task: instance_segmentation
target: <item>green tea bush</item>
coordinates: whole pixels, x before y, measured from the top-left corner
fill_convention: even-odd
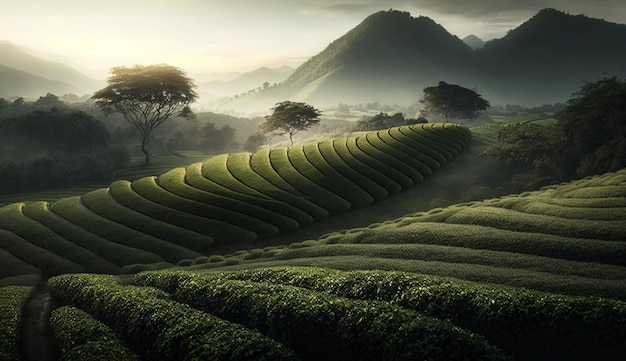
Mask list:
[[[113,242],[152,253],[160,257],[160,260],[164,260],[172,262],[176,262],[180,259],[197,257],[201,255],[196,252],[170,243],[109,220],[98,215],[89,210],[82,205],[79,197],[71,197],[54,202],[49,208],[52,212],[77,225]]]
[[[296,169],[290,158],[290,152],[288,148],[280,147],[278,148],[273,148],[270,154],[270,161],[272,165],[282,177],[286,181],[299,191],[308,199],[325,209],[330,213],[345,211],[350,209],[351,205],[347,200],[330,191],[319,185]]]
[[[312,147],[311,150],[319,154],[328,164],[328,165],[341,174],[351,182],[357,185],[371,196],[375,200],[380,200],[386,198],[389,193],[386,189],[355,169],[349,162],[342,159],[342,158],[334,148],[334,139],[328,139],[317,143],[305,144],[305,151]]]
[[[238,192],[262,198],[270,198],[261,192],[249,186],[242,181],[233,176],[231,172],[228,169],[227,163],[229,156],[228,154],[221,154],[205,160],[202,164],[202,175],[211,180],[226,187]]]
[[[420,141],[415,134],[408,126],[388,129],[389,134],[397,141],[410,147],[424,154],[433,159],[437,163],[429,162],[428,163],[434,171],[438,169],[444,164],[447,163],[447,158],[438,151]]]
[[[113,331],[104,324],[94,318],[89,314],[79,309],[67,306],[63,306],[52,311],[50,318],[50,325],[60,351],[60,361],[134,361],[139,359],[122,341],[117,338]]]
[[[21,320],[22,311],[27,300],[33,291],[32,287],[22,286],[10,286],[6,287],[0,287],[0,360],[19,360],[18,341],[18,332]]]
[[[40,222],[54,232],[62,236],[72,242],[99,255],[110,262],[119,266],[135,263],[153,263],[163,260],[153,253],[113,242],[88,231],[50,211],[48,202],[33,202],[25,206],[23,210],[24,214],[30,218]]]
[[[396,158],[399,154],[393,154],[390,149],[381,150],[373,144],[376,144],[382,147],[384,143],[374,134],[369,133],[362,136],[356,137],[356,146],[363,152],[376,159],[397,172],[397,178],[393,178],[401,184],[402,184],[403,188],[409,188],[417,182],[423,180],[423,176],[418,172],[407,164]]]
[[[328,161],[323,157],[320,151],[319,143],[308,143],[304,145],[290,150],[290,156],[297,154],[300,159],[305,158],[311,165],[299,170],[304,174],[310,172],[309,178],[314,180],[319,184],[339,195],[347,199],[352,205],[352,207],[360,207],[372,203],[375,199],[358,184],[344,176],[341,168],[349,168],[345,165],[339,169],[330,165]],[[292,158],[292,162],[296,167],[305,165],[304,161],[299,162]]]
[[[0,248],[0,263],[3,267],[0,267],[0,280],[8,277],[29,274],[37,274],[41,272],[38,268],[30,264],[25,262],[8,251],[4,248]]]
[[[461,151],[464,149],[467,143],[466,139],[460,139],[457,137],[455,137],[455,133],[450,131],[446,132],[446,136],[442,136],[440,129],[444,129],[442,123],[429,123],[427,124],[421,124],[421,128],[426,132],[423,134],[430,138],[430,139],[439,143],[443,146],[452,154],[456,156]]]
[[[626,353],[623,342],[626,336],[626,302],[592,297],[575,297],[459,280],[458,279],[394,271],[357,271],[347,272],[328,269],[301,267],[281,267],[249,270],[204,276],[217,278],[290,285],[357,299],[386,301],[419,311],[429,316],[450,320],[455,324],[485,336],[492,343],[521,360],[588,359],[621,360]],[[171,272],[159,279],[158,274],[137,275],[159,280],[164,285],[168,278],[180,284],[196,279],[193,274]]]
[[[202,163],[196,163],[187,167],[187,172],[185,176],[185,181],[191,186],[197,189],[240,202],[240,203],[270,210],[275,210],[283,215],[295,209],[291,214],[304,224],[308,224],[312,222],[313,218],[307,213],[303,211],[300,203],[308,205],[312,205],[312,203],[294,195],[287,197],[290,202],[285,202],[283,197],[278,197],[278,199],[271,199],[267,197],[259,197],[235,191],[216,183],[206,178],[202,174]],[[296,205],[291,207],[295,203]]]
[[[88,209],[99,215],[117,223],[122,224],[139,231],[199,252],[207,251],[209,247],[214,241],[211,237],[168,223],[156,219],[136,210],[126,207],[113,198],[107,189],[99,189],[85,194],[81,197],[82,203]]]
[[[308,224],[312,222],[311,216],[301,209],[290,204],[289,201],[294,201],[295,195],[270,182],[263,176],[252,169],[252,153],[235,153],[228,156],[227,163],[228,171],[235,177],[250,187],[260,192],[269,197],[273,202],[272,207],[267,209],[281,214],[289,220],[295,223],[292,218],[295,218],[300,224]],[[290,224],[281,228],[289,229]],[[297,229],[297,222],[295,226]]]
[[[460,210],[446,219],[447,223],[471,224],[511,230],[510,231],[544,233],[576,238],[583,238],[622,241],[626,232],[626,223],[622,222],[584,220],[580,219],[568,219],[559,217],[527,213],[501,208],[478,206]]]
[[[66,275],[49,279],[49,285],[53,294],[65,303],[77,307],[102,320],[144,360],[181,360],[204,359],[227,360],[296,360],[294,354],[284,346],[256,332],[223,320],[180,303],[170,300],[167,293],[151,288],[120,285],[116,278],[111,276],[81,275]]]
[[[400,168],[394,165],[397,169],[401,171],[412,179],[414,183],[418,183],[422,181],[424,177],[430,175],[432,172],[430,168],[416,158],[389,144],[380,137],[380,132],[366,134],[365,137],[371,145],[389,155],[393,158],[400,162],[403,166]],[[392,142],[396,146],[401,143],[396,142]]]
[[[378,360],[382,359],[401,360],[427,359],[432,360],[459,360],[464,359],[487,360],[500,360],[508,358],[479,336],[460,329],[446,322],[422,316],[418,313],[386,303],[351,300],[295,287],[238,281],[221,281],[213,277],[196,276],[190,279],[180,280],[175,298],[194,307],[258,330],[294,349],[301,358],[307,360]]]
[[[268,181],[274,186],[285,192],[280,192],[272,193],[271,196],[277,199],[294,206],[310,215],[311,220],[324,217],[329,215],[328,211],[305,197],[304,194],[297,190],[285,180],[281,174],[279,174],[272,164],[270,155],[273,149],[268,148],[259,151],[253,154],[250,160],[250,166],[252,171]]]
[[[389,194],[398,193],[402,190],[402,186],[394,180],[376,168],[375,160],[372,160],[364,155],[360,159],[353,154],[356,150],[348,148],[348,139],[335,139],[333,142],[333,149],[340,157],[344,161],[359,173],[370,179],[375,183],[381,186],[385,190],[387,194],[381,193],[384,198]],[[370,161],[373,163],[368,163]]]
[[[90,251],[78,246],[55,233],[43,225],[25,216],[22,211],[25,205],[22,203],[17,203],[0,208],[0,218],[2,221],[0,224],[0,229],[5,229],[18,235],[34,245],[60,256],[75,264],[80,266],[85,271],[115,272],[116,267],[98,255]]]
[[[34,245],[27,240],[11,232],[0,229],[0,247],[27,263],[32,265],[39,269],[41,273],[48,276],[52,275],[56,275],[64,273],[85,272],[83,267],[70,261],[63,257],[38,246]]]
[[[626,266],[626,260],[623,256],[626,252],[626,243],[622,242],[568,237],[532,232],[519,232],[489,227],[467,224],[459,224],[428,222],[422,222],[419,216],[414,219],[405,219],[398,225],[382,226],[356,233],[345,234],[337,237],[339,243],[382,244],[431,244],[509,252],[542,256],[558,259],[571,260]]]
[[[370,153],[381,156],[383,153],[374,148],[362,137],[351,137],[346,139],[346,144],[350,153],[355,158],[382,173],[399,185],[401,190],[412,186],[413,182],[410,178],[401,172],[387,164],[383,161],[372,155]],[[369,150],[371,153],[366,152],[365,149]],[[388,157],[382,157],[386,161]]]
[[[186,181],[186,168],[177,168],[160,175],[157,179],[159,185],[170,192],[185,198],[231,211],[235,211],[256,218],[267,223],[274,225],[282,230],[288,230],[297,229],[300,225],[298,218],[305,217],[306,222],[308,215],[300,210],[282,202],[273,200],[271,209],[268,206],[262,207],[232,198],[226,197],[201,190],[190,186]],[[250,179],[250,175],[246,174],[246,179]],[[233,158],[232,154],[229,159]]]
[[[420,127],[408,126],[410,127],[402,127],[401,131],[413,139],[418,141],[428,147],[436,151],[442,155],[445,159],[445,163],[451,161],[455,156],[455,151],[449,147],[440,143],[431,138],[430,134]]]
[[[239,226],[225,222],[219,219],[205,218],[201,213],[210,212],[209,216],[218,216],[222,214],[227,214],[240,219],[244,216],[234,212],[229,212],[195,202],[194,206],[205,208],[201,210],[195,209],[193,213],[183,211],[175,207],[182,207],[179,203],[193,202],[169,193],[157,185],[154,177],[145,177],[131,183],[126,181],[118,181],[111,184],[110,189],[111,195],[122,204],[159,220],[203,234],[207,234],[216,239],[222,239],[227,233],[236,239],[240,238],[251,241],[257,239],[257,234]],[[252,217],[243,217],[247,220]]]
[[[377,132],[378,137],[386,144],[400,151],[408,156],[411,161],[409,164],[413,165],[422,175],[427,176],[431,175],[434,169],[439,169],[439,164],[434,159],[422,153],[416,149],[406,145],[402,142],[397,140],[390,134],[389,130],[386,130]]]

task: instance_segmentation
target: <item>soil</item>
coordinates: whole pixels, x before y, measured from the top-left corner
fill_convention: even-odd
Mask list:
[[[54,301],[50,293],[45,284],[40,284],[33,293],[26,303],[23,313],[19,334],[19,342],[20,360],[25,361],[58,361],[59,355],[55,339],[49,324],[49,318],[52,311],[56,306]]]

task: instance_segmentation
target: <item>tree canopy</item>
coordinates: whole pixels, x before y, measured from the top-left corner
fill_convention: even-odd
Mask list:
[[[618,170],[626,166],[626,81],[612,77],[601,79],[592,83],[585,83],[571,98],[564,109],[556,115],[558,121],[552,126],[544,127],[528,126],[523,124],[503,128],[496,143],[487,150],[485,154],[504,160],[508,163],[520,165],[531,165],[539,174],[549,175],[560,181]]]
[[[293,145],[293,135],[300,131],[307,131],[311,126],[319,125],[321,112],[312,106],[302,102],[284,101],[276,104],[271,115],[265,117],[267,120],[259,125],[259,133],[266,134],[277,130],[279,135],[288,135],[291,145]]]
[[[442,115],[447,123],[450,118],[457,119],[474,119],[478,117],[481,110],[484,110],[490,106],[489,102],[483,99],[479,94],[472,90],[453,84],[449,84],[440,80],[439,85],[432,87],[428,87],[423,90],[425,96],[420,100],[424,105],[424,110]]]
[[[193,80],[187,76],[183,70],[166,64],[158,64],[148,66],[138,65],[131,67],[115,67],[110,70],[112,74],[108,79],[108,86],[96,92],[92,97],[100,108],[106,113],[118,112],[139,131],[141,138],[141,149],[145,156],[145,165],[149,165],[150,155],[148,147],[151,137],[151,132],[174,114],[185,116],[192,115],[188,105],[193,103],[197,97]]]

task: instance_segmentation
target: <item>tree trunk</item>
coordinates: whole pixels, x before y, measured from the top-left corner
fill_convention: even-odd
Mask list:
[[[147,146],[150,140],[149,135],[150,134],[147,134],[142,137],[141,148],[141,149],[144,154],[144,162],[143,167],[146,168],[150,165],[150,154],[149,150]]]

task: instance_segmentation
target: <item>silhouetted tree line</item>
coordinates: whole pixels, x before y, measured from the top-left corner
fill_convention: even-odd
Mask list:
[[[195,124],[189,127],[174,131],[167,139],[165,145],[166,149],[171,153],[175,153],[180,150],[194,150],[203,152],[207,154],[217,154],[222,153],[239,148],[239,144],[236,140],[236,130],[232,127],[228,125],[224,125],[220,127],[211,122],[207,122],[202,125]]]
[[[509,164],[532,169],[539,176],[550,177],[557,181],[567,180],[619,170],[626,167],[626,81],[613,77],[606,77],[593,83],[585,83],[567,103],[566,107],[556,115],[557,121],[553,126],[545,127],[524,125],[507,127],[500,132],[497,143],[486,150],[484,154],[501,159]]]
[[[116,170],[128,164],[130,157],[128,151],[112,141],[110,133],[102,123],[87,113],[68,107],[54,95],[49,94],[30,104],[20,98],[10,103],[0,98],[0,193],[4,194],[40,188],[66,186],[82,182],[110,180]]]
[[[389,116],[387,113],[382,112],[372,117],[364,117],[353,124],[350,131],[367,131],[384,129],[411,124],[424,123],[428,122],[425,118],[411,119],[405,118],[402,113],[397,113]]]

